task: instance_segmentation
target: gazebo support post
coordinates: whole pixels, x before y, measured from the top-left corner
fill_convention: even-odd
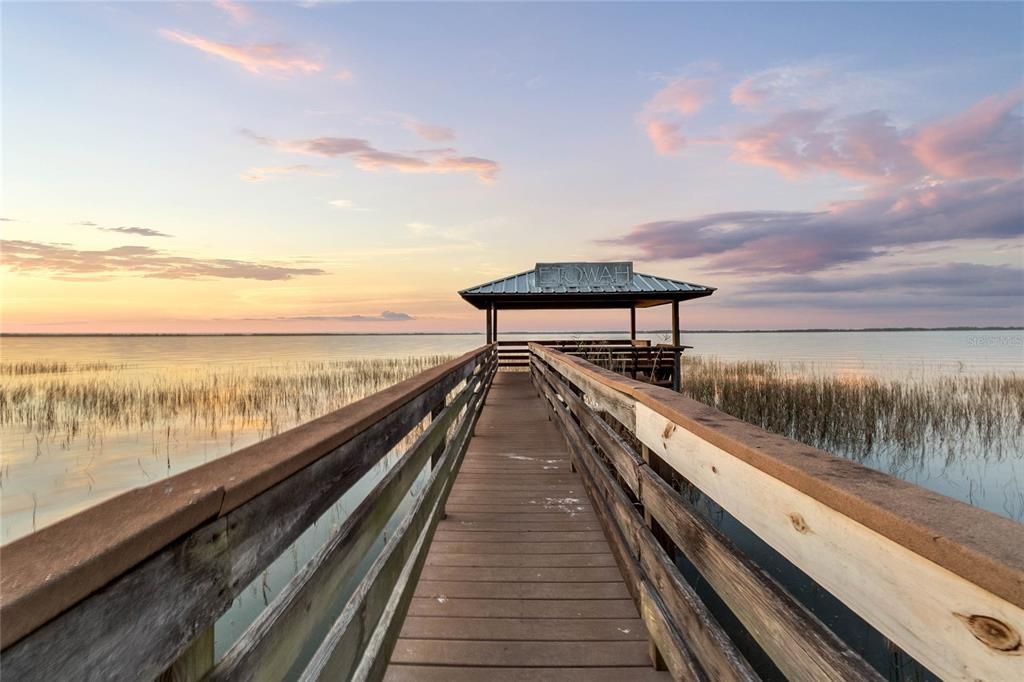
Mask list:
[[[492,333],[494,342],[497,342],[498,338],[498,309],[496,304],[492,304],[492,321],[493,329]]]
[[[672,387],[674,391],[679,392],[681,387],[680,375],[681,369],[680,334],[679,301],[672,301],[672,328],[671,332],[672,336],[671,342],[674,348],[673,351],[673,370]]]
[[[636,348],[637,333],[636,332],[636,307],[634,306],[629,307],[630,313],[630,337],[632,344],[632,359],[631,378],[636,380],[637,376],[638,352]]]
[[[493,340],[492,335],[492,316],[493,304],[488,306],[486,312],[486,342],[488,345],[492,343]]]

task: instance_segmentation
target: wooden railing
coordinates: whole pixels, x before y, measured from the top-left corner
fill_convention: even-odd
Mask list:
[[[518,340],[498,340],[499,368],[527,370],[530,366],[529,344],[535,343],[576,357],[580,357],[607,369],[658,385],[671,385],[672,375],[676,354],[692,347],[688,346],[675,347],[665,344],[652,345],[648,340],[610,339],[557,339],[540,341]]]
[[[331,596],[345,583],[360,582],[302,674],[302,680],[380,679],[393,647],[436,524],[497,364],[495,347],[491,344],[307,424],[182,474],[124,494],[3,547],[0,616],[0,662],[5,680],[66,680],[227,679],[280,679],[290,670],[313,631],[329,622]],[[213,626],[234,599],[347,491],[407,437],[416,439],[343,522],[213,668]],[[364,575],[357,573],[402,503],[410,498],[406,512]],[[419,477],[427,476],[423,488],[408,494]]]
[[[668,390],[637,382],[540,344],[529,345],[532,378],[567,437],[575,466],[580,472],[657,650],[651,655],[663,661],[676,679],[755,680],[755,673],[679,571],[673,559],[677,550],[684,554],[783,674],[794,680],[878,679],[880,675],[686,501],[670,482],[675,477],[690,483],[913,658],[943,679],[1024,680],[1024,526],[757,428]]]

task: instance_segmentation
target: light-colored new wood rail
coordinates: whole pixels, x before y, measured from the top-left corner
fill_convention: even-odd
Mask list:
[[[577,437],[581,459],[606,468],[604,496],[619,527],[636,535],[642,566],[648,530],[617,499],[614,488],[629,491],[672,543],[682,550],[786,675],[796,679],[847,679],[864,665],[780,587],[687,506],[680,496],[636,453],[626,452],[601,423],[597,411],[618,422],[646,448],[920,663],[945,679],[1024,680],[1024,529],[1022,525],[770,433],[667,390],[636,382],[544,346],[532,345],[533,373],[569,432],[586,430],[587,438]],[[689,632],[693,648],[700,655],[699,639]],[[678,620],[686,620],[686,608],[680,608]],[[661,598],[670,593],[659,584]]]

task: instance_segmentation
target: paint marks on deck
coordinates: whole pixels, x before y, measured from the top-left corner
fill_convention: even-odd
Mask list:
[[[547,414],[526,373],[499,373],[495,378],[446,507],[448,518],[439,524],[387,674],[388,681],[531,680],[665,680],[668,674],[651,669],[646,633],[578,475],[571,472],[564,439]]]

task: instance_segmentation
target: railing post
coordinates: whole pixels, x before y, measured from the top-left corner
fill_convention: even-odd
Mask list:
[[[156,682],[199,682],[214,666],[214,625],[212,624],[201,633],[168,669],[156,678]]]
[[[667,535],[645,504],[643,511],[645,525],[650,529],[652,534],[658,543],[668,552],[674,563],[674,558],[670,549],[670,542]],[[666,670],[667,666],[653,639],[648,639],[648,649],[652,664],[655,670]],[[659,458],[645,445],[641,444],[641,456],[645,464],[649,466],[660,476]]]

